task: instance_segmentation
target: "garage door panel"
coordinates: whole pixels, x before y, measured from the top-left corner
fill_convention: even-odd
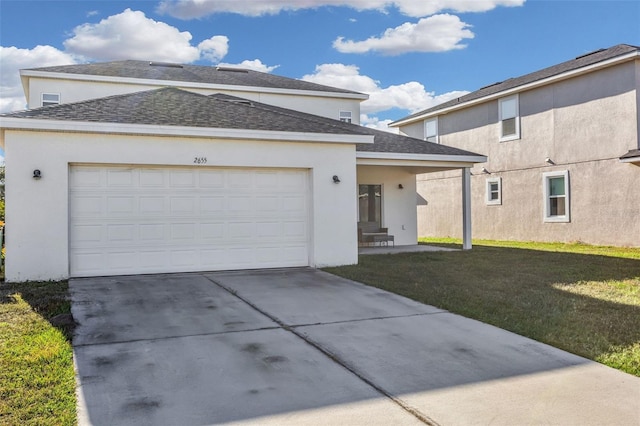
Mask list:
[[[73,166],[70,171],[70,275],[75,276],[109,275],[141,273],[236,269],[308,265],[308,172],[301,170],[280,170],[201,168],[145,168]]]
[[[199,174],[199,180],[201,188],[224,188],[225,184],[225,177],[224,172],[220,171],[204,171]]]
[[[121,186],[129,187],[133,185],[134,181],[133,170],[131,169],[118,169],[114,170],[107,170],[107,183],[108,187],[123,187]]]
[[[158,170],[143,170],[145,169],[139,171],[139,184],[140,188],[163,188],[166,186],[165,179],[165,175],[162,171]]]

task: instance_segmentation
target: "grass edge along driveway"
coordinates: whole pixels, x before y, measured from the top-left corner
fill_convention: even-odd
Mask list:
[[[72,325],[53,326],[49,321],[62,314],[70,313],[67,282],[29,282],[18,284],[0,283],[0,425],[22,425],[26,424],[49,425],[73,425],[77,424],[74,369],[71,343]]]
[[[498,326],[640,376],[640,249],[600,247],[577,244],[550,244],[476,241],[472,251],[362,256],[359,265],[325,269],[330,272]],[[54,327],[49,321],[57,315],[70,312],[67,282],[0,284],[0,424],[76,425],[74,369],[70,339],[72,329],[62,326]],[[428,243],[459,247],[459,240],[427,240]]]
[[[409,253],[359,256],[359,265],[325,268],[328,272],[379,288],[523,335],[640,377],[640,248],[603,247],[579,244],[515,242],[475,240],[471,251]],[[423,239],[422,243],[461,248],[460,241],[451,239]]]

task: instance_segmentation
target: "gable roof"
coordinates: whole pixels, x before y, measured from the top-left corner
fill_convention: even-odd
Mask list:
[[[354,136],[372,136],[373,143],[356,143],[356,151],[369,152],[476,157],[483,157],[468,151],[364,127],[324,117],[261,103],[225,94],[203,95],[172,87],[64,104],[55,105],[0,115],[3,122],[9,119],[39,120],[43,121],[122,124],[160,127],[164,129],[175,127],[231,129],[263,132],[268,131]]]
[[[194,83],[213,85],[238,86],[278,89],[358,95],[365,100],[367,95],[352,91],[280,76],[246,69],[223,67],[219,67],[130,60],[124,60],[102,63],[95,63],[45,67],[20,70],[23,77],[41,73],[57,73],[75,75],[138,79],[164,81]]]
[[[607,49],[602,49],[583,55],[579,56],[574,59],[540,70],[525,75],[489,85],[466,95],[460,97],[427,109],[423,110],[391,123],[391,126],[396,126],[400,124],[405,124],[421,117],[431,115],[442,110],[459,107],[464,107],[466,103],[489,97],[527,85],[531,84],[594,65],[626,55],[633,54],[640,55],[640,47],[626,44],[620,44]]]

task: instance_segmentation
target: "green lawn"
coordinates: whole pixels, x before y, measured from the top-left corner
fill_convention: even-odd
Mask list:
[[[0,425],[76,425],[75,394],[75,384],[71,343],[70,345],[71,326],[54,327],[48,320],[59,314],[69,313],[70,307],[67,298],[67,282],[48,283],[29,283],[16,285],[0,283]]]
[[[485,241],[474,241],[473,251],[415,253],[359,256],[359,265],[325,269],[329,272],[355,280],[506,329],[633,374],[640,377],[640,249],[589,246],[584,244],[555,244]],[[421,242],[460,248],[460,241],[447,239],[430,239]]]

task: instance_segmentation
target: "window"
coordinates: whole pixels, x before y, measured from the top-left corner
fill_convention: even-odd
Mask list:
[[[438,143],[438,122],[437,117],[432,119],[425,121],[425,127],[424,132],[425,136],[425,140],[429,142]]]
[[[500,141],[506,141],[520,138],[519,107],[519,97],[517,95],[506,98],[500,99],[499,102],[500,137]]]
[[[359,222],[373,222],[377,224],[379,229],[382,225],[381,216],[382,186],[380,185],[359,185],[358,205],[359,211]]]
[[[60,104],[60,96],[59,94],[49,93],[43,93],[41,97],[41,101],[42,106],[56,105]]]
[[[351,123],[352,121],[352,112],[350,111],[340,111],[339,116],[340,121],[348,123]]]
[[[545,198],[544,213],[544,222],[570,222],[570,207],[569,178],[568,171],[560,171],[558,172],[549,172],[543,174],[544,197]]]
[[[486,181],[486,205],[501,205],[501,178],[488,178]]]

